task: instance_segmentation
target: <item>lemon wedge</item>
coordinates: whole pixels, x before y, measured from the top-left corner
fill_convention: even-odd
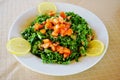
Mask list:
[[[102,53],[104,49],[104,44],[99,40],[94,40],[90,41],[90,43],[88,44],[88,48],[86,54],[88,56],[99,56],[101,53],[102,55]]]
[[[26,54],[30,51],[31,47],[30,43],[26,40],[22,38],[12,38],[14,39],[10,39],[7,43],[7,50],[11,53],[17,55],[22,55]]]
[[[56,12],[57,8],[56,8],[55,4],[54,4],[50,2],[42,2],[44,3],[40,3],[38,6],[38,12],[41,14],[46,14],[52,11],[55,12]]]

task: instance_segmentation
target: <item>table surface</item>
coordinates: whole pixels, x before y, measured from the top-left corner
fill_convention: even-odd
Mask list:
[[[68,76],[58,77],[60,76],[50,76],[42,74],[37,73],[32,71],[28,69],[22,65],[15,59],[13,55],[9,54],[6,49],[6,44],[9,30],[11,25],[16,18],[18,16],[27,9],[37,5],[41,2],[46,1],[50,1],[48,0],[0,0],[0,80],[74,80],[72,79],[79,80],[120,80],[120,36],[119,38],[120,32],[120,0],[49,0],[52,2],[62,2],[74,4],[85,8],[91,11],[99,17],[104,23],[105,24],[109,34],[109,47],[105,55],[101,61],[91,68],[85,71],[74,75]]]

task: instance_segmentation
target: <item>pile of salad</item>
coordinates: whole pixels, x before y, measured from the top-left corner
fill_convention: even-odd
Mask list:
[[[76,14],[73,12],[62,12],[56,13],[52,11],[48,14],[44,14],[37,16],[35,20],[28,26],[28,28],[21,32],[22,37],[28,41],[29,41],[31,45],[31,49],[30,52],[34,55],[42,59],[43,63],[51,63],[64,64],[68,64],[73,60],[75,60],[77,62],[78,62],[80,57],[85,56],[86,56],[86,51],[88,47],[88,43],[92,40],[94,39],[94,35],[92,30],[89,26],[87,22],[82,17],[77,14]]]

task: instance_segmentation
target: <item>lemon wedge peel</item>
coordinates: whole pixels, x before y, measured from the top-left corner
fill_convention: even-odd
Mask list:
[[[57,10],[56,5],[50,2],[42,2],[44,3],[40,3],[38,6],[38,10],[39,14],[46,14],[50,12],[50,11],[54,11],[55,13]]]
[[[99,40],[94,40],[92,41],[88,44],[88,48],[86,54],[88,56],[98,56],[102,54],[104,50],[104,44]]]
[[[26,40],[22,38],[18,37],[20,38],[14,38],[10,39],[7,43],[7,50],[12,54],[14,54],[18,56],[24,55],[28,53],[29,53],[29,52],[31,48],[31,47],[30,43]]]

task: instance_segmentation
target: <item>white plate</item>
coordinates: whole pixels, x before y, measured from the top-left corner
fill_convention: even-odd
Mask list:
[[[58,11],[71,11],[78,14],[82,17],[85,18],[85,19],[91,27],[95,30],[99,40],[100,40],[104,43],[105,47],[104,52],[103,51],[102,55],[94,57],[85,57],[81,58],[79,62],[76,62],[72,64],[66,65],[50,64],[43,64],[40,58],[38,58],[35,56],[31,54],[21,57],[17,56],[15,56],[20,63],[21,63],[28,68],[36,72],[50,75],[59,76],[70,75],[84,71],[90,68],[100,61],[103,56],[104,56],[106,51],[108,47],[108,33],[105,27],[105,26],[101,20],[95,15],[91,12],[85,9],[80,7],[81,6],[76,6],[71,4],[61,3],[55,3],[56,7],[57,5]],[[22,28],[20,27],[23,26],[27,21],[28,23],[28,19],[30,19],[32,17],[37,15],[37,7],[35,7],[26,11],[17,18],[13,24],[9,32],[8,39],[10,39],[14,37],[20,37],[20,33]]]

